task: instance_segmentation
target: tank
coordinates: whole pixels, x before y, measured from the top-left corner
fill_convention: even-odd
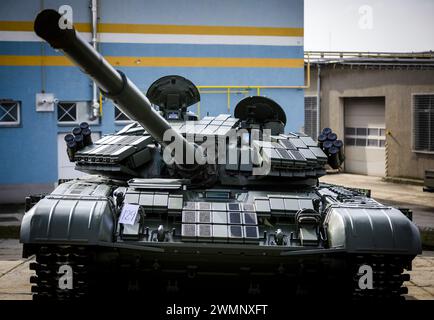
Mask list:
[[[336,169],[344,162],[343,144],[329,128],[324,129],[317,142],[302,133],[285,133],[286,115],[281,106],[270,98],[255,96],[242,99],[234,109],[234,115],[226,114],[199,119],[187,109],[200,100],[200,93],[192,82],[180,76],[170,75],[155,81],[144,95],[122,72],[116,70],[73,29],[60,29],[58,23],[60,16],[55,10],[43,10],[36,18],[34,28],[37,35],[62,52],[98,85],[102,93],[133,121],[117,133],[106,135],[96,142],[91,140],[88,124],[83,123],[65,138],[65,151],[78,170],[89,174],[81,178],[63,182],[49,195],[29,198],[21,227],[21,239],[24,257],[37,256],[30,268],[37,273],[31,277],[33,297],[37,299],[71,299],[105,295],[111,297],[129,293],[148,295],[195,295],[201,297],[224,290],[224,295],[282,297],[305,297],[356,299],[400,299],[407,292],[405,286],[413,258],[422,251],[420,237],[409,212],[384,205],[371,198],[369,191],[319,183],[319,177],[326,174],[326,165]]]

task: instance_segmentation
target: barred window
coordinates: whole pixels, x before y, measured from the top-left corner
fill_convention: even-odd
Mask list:
[[[57,118],[58,122],[63,123],[77,123],[77,107],[76,103],[72,102],[59,102],[57,105]]]
[[[308,135],[314,139],[316,142],[317,138],[317,97],[315,96],[306,96],[304,102],[305,100],[305,105],[304,109],[305,113],[304,128],[304,133]]]
[[[421,95],[413,95],[413,142],[414,150],[417,151],[434,152],[434,94],[425,94]]]
[[[131,122],[131,119],[119,109],[115,106],[114,105],[115,119],[115,123],[119,124],[123,124]]]
[[[18,101],[11,101],[9,100],[5,101],[1,101],[0,99],[0,126],[6,127],[9,126],[19,126],[21,122],[21,103]]]

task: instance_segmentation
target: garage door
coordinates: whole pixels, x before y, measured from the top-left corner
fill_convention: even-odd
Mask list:
[[[76,164],[70,162],[66,151],[66,147],[64,139],[66,133],[59,133],[57,138],[58,162],[58,179],[71,179],[80,177],[86,174],[82,172],[74,170]],[[92,140],[95,141],[99,140],[100,136],[100,132],[92,132]]]
[[[385,176],[385,101],[384,97],[372,97],[367,98],[344,98],[345,126],[345,141],[346,145],[345,150],[345,171],[353,173],[375,176]]]

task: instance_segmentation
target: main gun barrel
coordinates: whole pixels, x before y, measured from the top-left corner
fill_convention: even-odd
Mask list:
[[[37,35],[49,43],[53,48],[62,50],[66,56],[82,69],[90,78],[94,80],[102,91],[104,95],[113,100],[117,107],[131,119],[136,121],[154,137],[154,138],[163,145],[167,145],[171,141],[163,141],[164,133],[171,128],[170,124],[154,110],[148,98],[122,73],[113,68],[102,55],[99,54],[73,27],[63,29],[59,27],[59,22],[62,17],[56,10],[47,9],[40,12],[37,16],[34,23],[34,29]],[[195,151],[194,145],[189,143],[183,136],[172,129],[171,136],[184,145],[184,149],[187,154]]]

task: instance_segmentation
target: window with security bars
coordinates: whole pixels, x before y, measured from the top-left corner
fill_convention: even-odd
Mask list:
[[[317,138],[317,135],[316,137],[317,131],[317,97],[315,96],[306,96],[305,99],[305,105],[304,109],[305,113],[304,128],[304,133],[308,135],[314,139],[316,142]]]
[[[21,105],[19,101],[1,101],[0,99],[0,127],[3,126],[3,127],[12,126],[19,126],[21,122],[20,115],[21,110]]]
[[[114,105],[115,119],[115,123],[122,124],[128,123],[131,122],[131,119],[119,109],[115,106]]]
[[[413,138],[414,144],[414,151],[434,152],[434,94],[421,94],[419,95],[413,95]]]
[[[69,123],[74,124],[78,122],[77,119],[77,104],[74,102],[59,102],[57,105],[57,119],[59,123]]]

